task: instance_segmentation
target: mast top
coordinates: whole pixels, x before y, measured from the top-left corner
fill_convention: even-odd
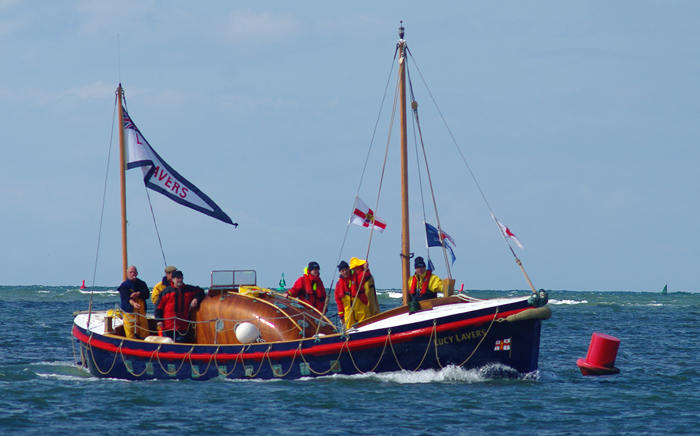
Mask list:
[[[403,22],[401,19],[400,24],[401,22],[399,29],[399,36],[402,41],[404,38],[404,30],[405,30],[402,24]]]

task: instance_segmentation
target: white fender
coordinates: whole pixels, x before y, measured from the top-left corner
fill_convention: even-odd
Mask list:
[[[235,328],[235,334],[238,341],[244,344],[250,343],[256,341],[260,336],[260,332],[258,328],[253,324],[249,322],[245,322],[238,324]]]

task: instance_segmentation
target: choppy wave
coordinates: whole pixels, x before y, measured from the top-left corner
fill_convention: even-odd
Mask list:
[[[78,291],[82,294],[97,294],[114,295],[118,295],[119,293],[116,289],[104,290],[98,290],[78,289]]]
[[[582,304],[586,304],[589,302],[586,300],[564,300],[550,299],[548,304],[555,305],[573,305]]]
[[[451,365],[439,370],[432,369],[417,371],[405,371],[375,374],[374,376],[380,380],[404,384],[416,384],[442,382],[466,382],[470,383],[481,382],[497,379],[509,378],[514,379],[524,379],[531,375],[521,375],[516,371],[509,367],[501,364],[491,364],[480,368],[470,369],[465,369],[461,367]]]
[[[699,402],[696,336],[700,335],[700,294],[674,293],[663,297],[657,293],[633,292],[549,291],[554,314],[542,323],[538,372],[517,376],[505,365],[491,365],[469,370],[452,366],[439,370],[403,371],[346,376],[336,375],[298,380],[215,379],[205,382],[190,380],[129,381],[94,377],[73,363],[76,357],[70,331],[74,310],[87,309],[90,296],[74,286],[4,287],[0,290],[0,329],[0,426],[4,434],[32,435],[90,433],[108,424],[115,428],[155,428],[157,433],[170,434],[184,431],[214,434],[306,434],[312,421],[315,433],[336,434],[368,432],[404,436],[416,434],[491,434],[496,427],[500,433],[553,435],[575,431],[585,434],[696,434],[697,412],[687,405]],[[575,365],[577,357],[584,357],[594,331],[606,333],[622,339],[615,364],[622,372],[617,376],[583,377]],[[93,298],[101,309],[113,307],[118,300],[112,287],[102,287]],[[378,290],[380,304],[384,310],[397,306],[402,296],[397,289]],[[477,299],[525,293],[521,291],[468,291]],[[134,413],[124,413],[124,403],[134,406]],[[254,419],[270,409],[263,419]],[[364,420],[360,429],[356,416]],[[183,412],[185,398],[188,414]],[[408,407],[409,413],[397,413]]]
[[[539,371],[527,374],[521,374],[506,365],[498,364],[490,364],[480,368],[466,369],[458,366],[450,365],[439,370],[435,369],[429,369],[416,371],[406,370],[383,373],[370,372],[362,374],[349,375],[337,374],[316,378],[307,377],[300,379],[301,381],[314,382],[325,379],[372,380],[402,384],[424,384],[446,382],[457,382],[476,383],[499,379],[510,379],[533,380],[539,379]]]

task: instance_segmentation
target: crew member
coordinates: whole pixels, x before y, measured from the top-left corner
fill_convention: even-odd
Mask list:
[[[171,284],[172,274],[178,269],[174,266],[167,266],[164,271],[165,275],[162,280],[162,281],[157,284],[153,289],[151,293],[151,300],[154,305],[156,304],[160,293]]]
[[[143,281],[137,278],[138,274],[137,268],[132,265],[126,269],[127,279],[118,288],[121,301],[120,307],[123,314],[123,320],[126,338],[145,339],[149,334],[148,323],[146,316],[146,301],[149,296],[149,290],[147,284]]]
[[[364,289],[365,294],[368,301],[368,308],[367,317],[372,316],[380,313],[380,310],[376,293],[374,278],[370,272],[369,269],[368,263],[364,260],[352,257],[349,265],[351,269],[358,277],[358,282],[362,282],[360,288]]]
[[[173,338],[174,342],[186,342],[188,333],[191,325],[190,318],[190,311],[198,307],[205,297],[204,291],[198,287],[184,284],[182,271],[177,270],[172,273],[171,285],[164,289],[160,294],[156,305],[155,316],[158,321],[158,326],[163,332],[163,334]]]
[[[358,273],[354,272],[346,262],[342,260],[338,266],[340,276],[338,280],[335,291],[335,298],[338,308],[338,313],[340,320],[344,322],[347,329],[368,317],[368,300],[364,288],[359,285],[360,278]]]
[[[283,294],[284,297],[292,297],[303,301],[316,308],[319,312],[324,313],[326,295],[326,291],[320,276],[320,265],[316,262],[312,260],[305,269],[303,275],[297,279],[293,286],[288,291]]]
[[[411,297],[411,301],[419,301],[436,298],[437,296],[437,292],[442,291],[442,282],[440,278],[430,270],[426,270],[426,265],[422,257],[416,257],[414,262],[415,274],[409,279],[410,287],[409,289]]]

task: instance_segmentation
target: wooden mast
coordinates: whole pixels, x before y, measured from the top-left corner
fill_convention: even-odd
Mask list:
[[[122,105],[123,97],[123,89],[120,83],[117,89],[118,103],[119,129],[120,172],[121,200],[121,224],[122,246],[122,258],[123,266],[122,271],[123,277],[123,281],[127,280],[126,270],[128,266],[127,249],[127,234],[126,191],[126,182],[125,178],[126,170],[126,156],[125,137],[123,117],[123,109]]]
[[[401,135],[401,192],[402,214],[402,247],[401,251],[402,265],[402,284],[403,304],[407,306],[410,301],[409,287],[410,267],[410,245],[409,222],[408,185],[408,163],[407,140],[406,89],[406,44],[404,38],[404,28],[401,21],[401,26],[399,29],[399,72]]]

